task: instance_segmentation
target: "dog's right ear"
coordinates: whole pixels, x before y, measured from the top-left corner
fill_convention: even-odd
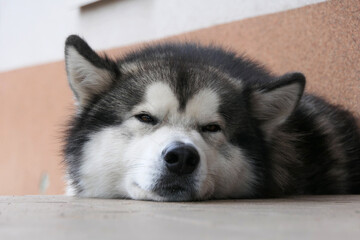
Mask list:
[[[67,75],[70,86],[76,98],[78,107],[84,107],[94,96],[103,92],[110,87],[119,74],[119,70],[116,63],[106,57],[101,57],[91,49],[87,43],[83,39],[76,35],[72,35],[67,38],[65,45],[65,59]]]

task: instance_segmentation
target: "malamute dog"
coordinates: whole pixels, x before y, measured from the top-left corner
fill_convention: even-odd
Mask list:
[[[179,201],[234,198],[276,197],[292,194],[337,194],[360,193],[360,136],[356,121],[349,112],[329,104],[317,97],[304,93],[305,77],[300,72],[288,73],[282,76],[275,76],[253,61],[213,46],[203,47],[196,44],[161,44],[133,52],[120,59],[114,60],[100,56],[92,50],[84,40],[72,34],[66,41],[65,52],[68,81],[76,99],[77,111],[67,132],[64,152],[69,184],[69,192],[82,197],[123,198],[164,201]]]

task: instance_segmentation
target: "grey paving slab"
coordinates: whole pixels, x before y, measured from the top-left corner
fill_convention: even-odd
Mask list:
[[[158,240],[183,239],[189,240],[196,239],[330,239],[360,239],[360,196],[311,196],[282,199],[214,201],[182,203],[168,203],[125,200],[83,199],[61,196],[0,196],[0,240],[15,239],[125,239],[154,239]]]

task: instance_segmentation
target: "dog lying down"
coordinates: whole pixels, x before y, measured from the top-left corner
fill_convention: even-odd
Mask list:
[[[205,47],[190,43],[180,44],[163,44],[147,47],[115,60],[100,56],[92,50],[84,40],[72,34],[66,41],[65,53],[68,81],[76,99],[77,111],[67,131],[64,151],[68,180],[68,193],[83,197],[114,198],[125,198],[160,201],[183,201],[234,198],[278,197],[293,194],[349,194],[360,193],[360,136],[356,121],[349,112],[329,104],[317,97],[304,93],[305,79],[303,74],[295,72],[276,77],[258,64],[234,53],[217,47]]]

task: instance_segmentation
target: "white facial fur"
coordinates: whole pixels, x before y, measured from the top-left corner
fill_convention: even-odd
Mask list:
[[[203,125],[216,122],[223,128],[227,127],[218,112],[220,100],[216,92],[209,89],[204,89],[193,96],[186,105],[185,111],[178,111],[179,103],[175,95],[166,83],[157,82],[152,84],[147,88],[144,101],[134,108],[129,117],[119,126],[108,127],[90,136],[90,140],[84,145],[83,164],[81,170],[80,185],[83,190],[80,195],[90,197],[121,197],[162,201],[167,200],[153,192],[152,189],[164,169],[164,161],[160,156],[164,148],[173,142],[178,141],[193,145],[197,150],[200,156],[200,161],[194,181],[197,199],[239,197],[252,196],[252,186],[256,181],[252,168],[241,149],[228,143],[222,131],[211,133],[201,133],[197,127]],[[151,114],[159,120],[158,127],[141,122],[133,116],[142,112],[146,112]],[[226,156],[222,153],[226,149]]]

